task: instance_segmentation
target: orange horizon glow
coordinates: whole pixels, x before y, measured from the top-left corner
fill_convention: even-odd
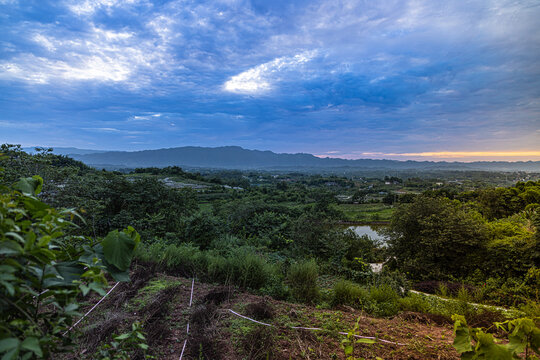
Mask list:
[[[530,150],[523,150],[519,151],[442,151],[420,152],[395,153],[375,152],[365,152],[343,153],[335,151],[330,151],[325,154],[314,155],[321,158],[326,157],[336,158],[355,159],[365,158],[382,159],[415,160],[414,159],[443,161],[447,160],[468,162],[475,161],[536,161],[540,160],[540,151]]]

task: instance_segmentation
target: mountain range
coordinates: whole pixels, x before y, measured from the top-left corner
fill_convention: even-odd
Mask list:
[[[364,159],[351,160],[336,158],[322,158],[306,153],[275,153],[271,151],[249,150],[237,146],[211,147],[200,147],[188,146],[184,147],[137,151],[109,151],[67,148],[58,148],[53,151],[58,154],[67,155],[95,167],[122,168],[178,166],[192,168],[240,169],[307,170],[338,170],[342,169],[357,170],[469,170],[494,171],[517,171],[540,172],[540,161],[512,162],[499,161],[457,162],[411,161]]]

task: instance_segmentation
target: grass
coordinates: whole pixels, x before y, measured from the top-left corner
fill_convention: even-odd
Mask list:
[[[314,260],[309,260],[291,265],[288,274],[288,281],[290,285],[293,298],[297,301],[308,303],[315,303],[319,296],[319,290],[317,285],[318,271],[318,266]]]
[[[340,204],[339,209],[346,215],[344,220],[349,221],[361,222],[384,221],[389,221],[391,217],[394,210],[390,205],[379,203],[375,203],[371,204]]]
[[[504,310],[498,307],[486,305],[469,303],[462,295],[462,299],[446,299],[433,295],[425,294],[409,293],[407,296],[398,300],[400,310],[405,311],[411,311],[429,314],[440,315],[449,318],[454,314],[462,315],[468,318],[482,313],[497,313],[504,318],[509,319],[517,318],[523,316],[523,312],[516,310]]]
[[[160,277],[150,280],[146,286],[139,290],[137,297],[133,298],[129,306],[133,306],[136,308],[142,308],[148,304],[154,297],[157,294],[161,291],[174,286],[178,285],[182,283],[179,279],[174,280],[164,277],[160,276]]]
[[[157,264],[161,269],[173,274],[189,277],[197,277],[204,281],[229,285],[233,285],[252,290],[259,290],[264,288],[269,295],[278,296],[282,293],[282,282],[280,269],[277,265],[269,262],[249,248],[235,248],[226,256],[217,255],[210,251],[202,251],[190,244],[170,245],[156,242],[148,245],[142,243],[135,252],[135,257],[144,262]]]
[[[396,315],[399,309],[398,305],[399,295],[391,286],[387,284],[373,285],[369,287],[364,287],[350,281],[345,280],[341,280],[334,286],[332,304],[334,305],[347,305],[355,308],[364,310],[368,313],[376,316],[385,317]]]

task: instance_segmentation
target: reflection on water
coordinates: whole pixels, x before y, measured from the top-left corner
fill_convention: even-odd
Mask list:
[[[385,243],[387,238],[383,235],[378,232],[386,226],[382,225],[363,225],[361,226],[351,226],[347,228],[350,229],[360,236],[367,235],[372,239],[375,240]]]

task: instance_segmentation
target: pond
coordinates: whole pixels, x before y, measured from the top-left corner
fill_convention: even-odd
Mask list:
[[[383,235],[378,232],[386,227],[385,225],[362,225],[360,226],[349,226],[348,229],[350,229],[354,231],[357,235],[361,236],[366,235],[370,237],[371,239],[379,241],[382,243],[386,243],[387,238]]]

